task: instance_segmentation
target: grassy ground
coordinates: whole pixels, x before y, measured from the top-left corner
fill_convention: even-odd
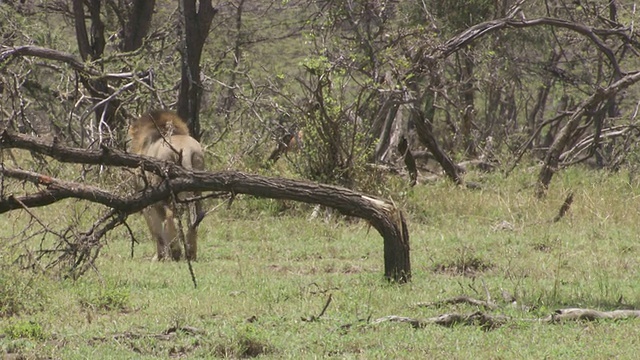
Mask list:
[[[572,322],[553,325],[534,320],[548,315],[558,308],[579,307],[607,310],[640,307],[638,187],[627,173],[611,174],[574,169],[560,173],[554,181],[548,198],[539,202],[532,197],[535,172],[524,169],[505,179],[497,174],[469,176],[485,185],[482,191],[457,188],[445,182],[418,186],[393,199],[407,211],[412,249],[413,282],[399,286],[383,281],[382,238],[362,222],[341,220],[308,220],[302,208],[275,215],[278,203],[267,200],[238,199],[231,210],[219,210],[205,218],[200,244],[200,259],[193,265],[199,287],[193,287],[186,263],[153,263],[154,246],[148,240],[142,219],[136,215],[129,223],[140,242],[131,258],[131,243],[125,230],[114,231],[98,262],[96,270],[75,281],[18,271],[7,265],[21,247],[9,247],[26,220],[19,212],[0,217],[2,236],[0,286],[0,352],[17,358],[102,359],[254,357],[273,358],[467,358],[507,359],[520,358],[636,358],[640,335],[639,320]],[[487,292],[500,307],[490,314],[508,316],[511,320],[495,330],[485,331],[475,326],[441,327],[435,324],[417,330],[405,323],[371,324],[371,320],[389,315],[427,318],[446,313],[468,313],[482,309],[465,304],[418,308],[417,303],[439,301],[463,294],[485,301]],[[557,223],[552,222],[569,190],[575,194],[570,212]],[[515,296],[518,306],[510,306],[501,296],[503,291]],[[318,317],[331,296],[326,312]]]

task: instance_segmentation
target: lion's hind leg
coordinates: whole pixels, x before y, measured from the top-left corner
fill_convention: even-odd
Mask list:
[[[152,240],[155,242],[157,249],[157,253],[153,260],[163,261],[167,256],[167,250],[166,245],[163,239],[162,229],[163,227],[162,217],[155,205],[150,207],[143,210],[143,215],[145,219],[149,229],[152,236]]]
[[[181,254],[181,249],[173,217],[173,212],[166,206],[162,204],[156,204],[151,206],[144,211],[144,216],[146,220],[153,238],[156,242],[157,250],[157,260],[161,261],[169,258],[170,254],[172,259],[177,261],[180,260]]]
[[[165,241],[169,246],[171,253],[172,260],[179,261],[182,254],[182,249],[176,226],[174,217],[174,213],[168,204],[163,207],[164,216],[163,229],[163,234],[165,238]]]

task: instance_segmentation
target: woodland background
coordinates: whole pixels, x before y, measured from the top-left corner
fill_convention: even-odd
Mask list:
[[[553,1],[457,1],[412,3],[400,1],[313,1],[205,2],[104,1],[4,1],[2,7],[2,122],[11,129],[51,137],[76,147],[97,148],[104,145],[125,148],[124,128],[130,119],[152,108],[174,109],[189,122],[195,136],[205,143],[219,167],[259,171],[276,142],[300,129],[304,130],[305,150],[291,170],[306,179],[374,191],[379,182],[372,179],[371,163],[404,169],[401,159],[408,152],[413,158],[435,160],[453,181],[461,182],[455,162],[480,159],[492,165],[498,164],[507,173],[525,154],[543,161],[551,171],[580,161],[615,170],[632,160],[636,137],[638,49],[635,4],[631,1],[575,2]],[[541,170],[539,196],[551,179]]]
[[[121,356],[307,357],[311,356],[368,357],[485,357],[632,357],[638,331],[633,320],[545,326],[567,307],[593,308],[610,312],[581,318],[591,320],[625,310],[621,317],[637,317],[638,245],[638,113],[640,109],[640,50],[637,5],[634,1],[368,1],[249,1],[24,0],[0,2],[0,144],[2,148],[0,288],[1,345],[6,356],[70,358]],[[366,224],[332,214],[328,219],[309,219],[312,207],[294,202],[215,192],[207,202],[212,211],[203,222],[203,257],[189,267],[199,286],[194,288],[184,264],[153,264],[143,222],[85,201],[68,199],[30,207],[23,202],[52,190],[52,185],[79,191],[95,185],[111,194],[131,195],[132,170],[107,165],[69,164],[62,149],[125,150],[127,123],[153,107],[176,110],[205,147],[209,171],[239,171],[273,179],[290,178],[337,186],[387,199],[404,212],[412,239],[413,281],[401,287],[380,281],[381,248]],[[444,325],[457,327],[454,333],[433,329],[444,306],[463,317]],[[77,245],[93,236],[91,262]],[[86,274],[78,279],[68,271],[84,262]],[[292,139],[302,141],[297,152],[285,148]],[[384,317],[401,311],[407,318]]]

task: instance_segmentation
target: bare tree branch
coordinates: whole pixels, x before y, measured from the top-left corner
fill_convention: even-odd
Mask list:
[[[11,60],[16,57],[25,56],[33,56],[46,59],[58,61],[68,64],[75,70],[88,75],[95,76],[99,76],[102,74],[96,70],[86,66],[82,61],[72,54],[63,52],[57,50],[30,45],[26,45],[24,46],[14,47],[3,50],[0,54],[0,63]]]
[[[626,29],[606,30],[597,29],[580,24],[561,19],[551,18],[547,17],[529,20],[516,20],[511,17],[500,19],[485,22],[472,26],[448,41],[442,46],[437,49],[437,53],[432,55],[441,58],[445,58],[479,38],[491,32],[508,28],[525,28],[539,26],[547,26],[558,27],[568,29],[583,35],[593,42],[596,46],[608,59],[614,70],[614,80],[619,79],[622,75],[620,68],[613,52],[604,42],[599,35],[608,35],[615,34],[625,36]]]
[[[536,189],[536,196],[541,199],[545,195],[552,177],[558,168],[560,157],[567,144],[583,117],[590,112],[595,110],[603,101],[615,95],[619,92],[640,81],[640,72],[627,75],[607,88],[597,90],[595,94],[592,95],[582,102],[576,109],[573,114],[564,126],[559,132],[548,151],[538,177],[538,181]]]
[[[72,182],[68,182],[33,172],[17,169],[10,169],[0,166],[0,173],[5,176],[11,178],[28,181],[35,184],[46,186],[45,190],[19,197],[9,196],[10,197],[0,199],[0,214],[16,209],[20,209],[24,206],[31,208],[49,205],[61,200],[69,198],[74,198],[86,200],[102,204],[114,209],[123,210],[130,206],[135,206],[137,201],[126,201],[129,199],[112,194],[107,191],[91,186],[79,183]],[[145,201],[132,212],[138,211],[145,207]]]

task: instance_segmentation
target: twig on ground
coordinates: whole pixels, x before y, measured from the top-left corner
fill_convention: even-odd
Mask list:
[[[568,212],[573,201],[573,192],[569,192],[562,205],[559,210],[558,214],[556,216],[553,220],[553,222],[557,222]]]
[[[302,321],[311,322],[319,320],[322,316],[323,316],[332,300],[332,294],[329,294],[329,295],[325,304],[318,316],[313,315],[309,317],[304,318],[306,317],[301,318]]]
[[[511,320],[520,321],[550,323],[557,323],[567,321],[619,320],[640,318],[640,310],[623,310],[601,311],[592,309],[573,308],[559,309],[552,314],[543,318],[525,319],[515,319],[502,315],[493,315],[478,311],[468,314],[449,313],[430,318],[422,319],[392,315],[379,318],[374,320],[368,324],[375,325],[385,322],[395,322],[408,323],[414,328],[423,328],[429,325],[438,325],[446,327],[451,327],[456,325],[473,326],[478,326],[484,330],[492,330],[504,325]],[[352,324],[340,326],[343,329],[351,328]],[[457,299],[462,299],[467,297],[458,297]]]

